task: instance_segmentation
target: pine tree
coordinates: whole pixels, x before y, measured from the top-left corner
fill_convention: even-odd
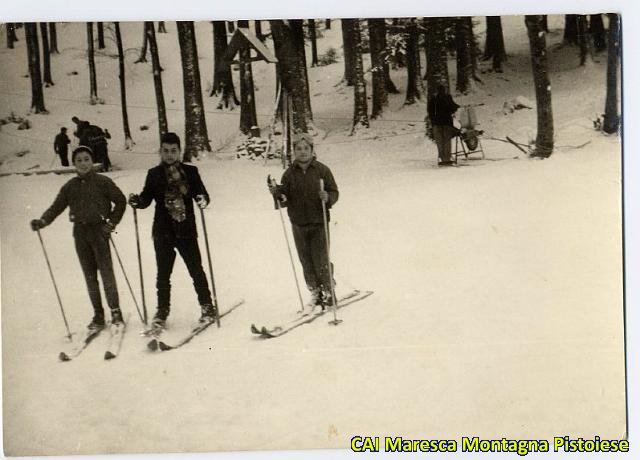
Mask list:
[[[596,51],[599,52],[605,50],[607,47],[605,30],[603,21],[602,14],[596,14],[590,15],[589,28],[589,32],[593,38],[593,45]]]
[[[469,22],[470,18],[459,17],[454,20],[455,26],[456,63],[456,90],[465,95],[471,88],[471,82],[473,70],[472,60],[473,48],[473,37],[472,30],[469,30]]]
[[[119,22],[114,22],[119,65],[119,78],[121,94],[121,104],[124,136],[125,140],[125,149],[128,150],[132,147],[133,143],[128,120],[127,105],[126,90],[125,69],[124,54],[120,29]]]
[[[42,39],[42,44],[44,71],[43,75],[44,83],[45,88],[54,85],[51,74],[50,54],[49,41],[49,36],[47,24],[46,22],[40,23],[40,28]]]
[[[51,22],[50,24],[49,22],[50,42],[50,53],[54,54],[59,54],[57,43],[57,35],[56,24],[55,22]]]
[[[40,65],[40,61],[37,24],[35,23],[25,23],[25,33],[29,68],[29,72],[31,83],[32,95],[31,110],[35,113],[47,113],[44,102]]]
[[[325,22],[325,28],[326,30],[330,30],[331,28],[331,19],[326,19]]]
[[[165,21],[159,21],[158,24],[158,33],[167,33],[165,25]]]
[[[303,76],[302,84],[305,97],[305,115],[307,118],[307,126],[309,129],[313,119],[311,104],[310,93],[310,89],[308,77],[305,44],[303,20],[289,20],[289,24],[292,34]]]
[[[227,108],[231,109],[240,104],[236,96],[230,65],[223,60],[227,49],[227,40],[226,25],[224,21],[213,21],[214,72],[213,84],[209,97],[215,96],[220,98],[216,108],[218,109]]]
[[[104,34],[104,29],[103,22],[97,22],[98,40],[98,49],[104,49],[105,47]]]
[[[525,20],[529,38],[533,76],[536,96],[537,116],[537,132],[535,148],[533,155],[544,158],[548,157],[552,154],[554,142],[554,130],[552,108],[551,88],[548,73],[548,67],[546,45],[546,34],[543,29],[542,24],[542,16],[538,15],[526,15]]]
[[[502,73],[502,62],[506,60],[507,56],[506,55],[503,35],[500,16],[486,16],[486,32],[485,51],[483,57],[484,60],[492,59],[492,68],[495,72]]]
[[[421,73],[420,52],[418,44],[419,36],[416,19],[411,17],[406,24],[406,56],[408,80],[407,81],[407,92],[405,101],[405,105],[409,105],[413,104],[418,100],[423,99],[424,87],[422,82]]]
[[[345,70],[343,80],[347,86],[353,86],[354,82],[355,50],[354,52],[354,40],[352,36],[352,28],[348,26],[350,19],[341,19],[341,23],[343,42],[343,54]]]
[[[425,23],[427,30],[427,93],[428,99],[435,95],[437,87],[441,85],[448,89],[450,88],[447,60],[447,54],[445,34],[447,18],[430,17],[426,19]]]
[[[185,134],[184,161],[188,162],[202,150],[211,151],[207,130],[202,96],[196,39],[194,25],[192,21],[178,21],[177,25],[183,76],[185,124]]]
[[[146,30],[146,25],[143,24],[143,42],[139,56],[135,63],[146,63],[147,61],[146,57],[147,53],[148,45],[148,38]]]
[[[98,100],[97,87],[96,70],[94,52],[93,22],[87,22],[87,38],[88,52],[87,52],[89,68],[90,84],[90,102],[92,105],[98,103],[99,99]]]
[[[244,134],[248,134],[254,126],[257,126],[257,120],[254,85],[251,60],[250,59],[250,48],[245,45],[240,50],[240,101],[241,109],[239,130]],[[248,21],[242,20],[237,23],[238,28],[243,28],[248,29],[249,25]]]
[[[153,22],[145,22],[145,29],[147,34],[152,61],[152,65],[158,118],[159,136],[161,140],[163,133],[168,132],[168,125],[165,105],[163,91],[161,74],[162,70],[160,65],[159,58],[158,48],[156,39],[155,30]]]
[[[359,19],[343,19],[342,22],[346,22],[349,32],[350,38],[353,42],[354,62],[354,112],[352,130],[352,134],[361,129],[369,127],[367,100],[362,57],[362,43]]]
[[[316,36],[316,25],[314,19],[309,19],[308,22],[309,33],[312,53],[311,66],[313,67],[318,65],[317,39]]]
[[[566,14],[565,17],[565,27],[564,32],[563,39],[566,44],[576,44],[578,39],[578,32],[577,15],[573,14]]]
[[[14,44],[16,40],[17,42],[17,37],[15,31],[15,27],[14,23],[7,23],[6,29],[7,37],[7,48],[12,49],[14,49]]]
[[[588,36],[588,32],[587,15],[577,15],[577,36],[580,53],[580,65],[582,66],[586,65],[591,53],[590,52],[589,47],[590,41]]]
[[[609,22],[608,47],[607,73],[606,86],[606,98],[603,131],[610,134],[618,132],[620,121],[618,111],[618,97],[617,93],[618,81],[618,63],[620,56],[620,18],[618,14],[608,14]]]
[[[371,119],[375,119],[382,115],[384,107],[388,105],[388,96],[386,86],[384,70],[386,50],[385,45],[386,41],[385,37],[386,31],[385,19],[381,18],[372,18],[368,19],[369,37],[369,43],[371,59],[372,85],[372,108]]]

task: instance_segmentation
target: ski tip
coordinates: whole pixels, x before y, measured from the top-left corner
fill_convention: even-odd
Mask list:
[[[170,346],[161,341],[159,341],[158,344],[158,348],[162,351],[167,351],[172,349],[174,348]]]
[[[117,356],[110,351],[106,351],[104,357],[105,360],[110,360],[116,357]]]
[[[66,362],[71,360],[71,358],[64,352],[60,352],[59,356],[59,360],[62,362]]]
[[[150,351],[156,351],[158,348],[158,343],[157,339],[152,339],[152,340],[148,342],[147,347]]]

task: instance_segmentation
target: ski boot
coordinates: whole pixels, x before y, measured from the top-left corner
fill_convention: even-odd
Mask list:
[[[105,320],[103,315],[98,314],[94,314],[94,316],[91,322],[87,325],[87,329],[91,332],[96,332],[104,328],[105,326]]]
[[[151,329],[157,332],[160,332],[166,328],[166,321],[169,314],[169,310],[162,308],[158,308],[151,323]]]
[[[322,307],[322,292],[320,288],[309,288],[311,296],[310,300],[305,304],[305,309],[309,309],[309,313],[313,313],[318,306]]]
[[[121,310],[118,308],[114,308],[116,309],[111,310],[111,312],[112,322],[111,320],[112,325],[122,325],[124,322]]]
[[[216,321],[217,313],[217,307],[212,304],[202,304],[201,307],[201,316],[199,319],[199,323],[207,323]]]

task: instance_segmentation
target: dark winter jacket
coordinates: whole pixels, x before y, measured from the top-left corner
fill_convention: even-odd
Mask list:
[[[143,209],[149,206],[154,199],[156,203],[152,233],[154,238],[170,236],[181,238],[191,238],[197,236],[196,223],[194,212],[194,200],[197,195],[204,195],[207,201],[210,201],[209,195],[200,177],[197,167],[182,163],[180,165],[185,174],[188,190],[184,200],[186,215],[186,219],[180,223],[174,220],[165,206],[165,195],[169,187],[166,171],[167,166],[163,163],[148,171],[143,191],[140,195],[138,207]]]
[[[460,106],[455,103],[450,94],[437,94],[431,98],[428,103],[428,114],[431,121],[432,125],[442,125],[453,126],[452,116]]]
[[[115,225],[119,223],[126,209],[126,199],[121,191],[110,178],[96,173],[92,171],[83,176],[77,176],[68,181],[61,189],[52,205],[41,217],[48,225],[68,207],[70,210],[69,219],[76,224],[96,224],[108,219]]]
[[[54,151],[58,154],[68,153],[68,145],[70,144],[70,140],[66,134],[61,132],[55,137],[54,146]]]
[[[319,197],[320,185],[320,179],[324,179],[324,186],[329,195],[327,206],[327,219],[329,220],[329,209],[337,202],[339,195],[338,188],[331,171],[327,166],[313,159],[305,172],[295,161],[283,174],[281,183],[276,190],[277,195],[283,194],[287,197],[286,204],[291,222],[296,225],[323,224],[322,203]]]

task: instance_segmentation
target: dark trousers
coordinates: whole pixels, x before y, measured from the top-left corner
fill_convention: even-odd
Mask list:
[[[69,166],[68,153],[67,151],[63,151],[58,153],[59,157],[60,155],[61,165],[64,166]]]
[[[196,237],[184,238],[176,238],[172,236],[165,237],[154,237],[154,244],[156,256],[157,268],[157,278],[156,282],[158,305],[158,309],[168,312],[170,308],[170,297],[171,289],[170,278],[176,257],[176,248],[183,260],[193,281],[193,285],[197,294],[199,305],[212,304],[211,294],[208,285],[208,281],[202,266],[201,256]]]
[[[433,133],[435,142],[437,146],[438,152],[438,156],[440,161],[450,161],[451,153],[451,140],[453,136],[454,132],[454,128],[452,126],[444,125],[433,125]]]
[[[326,243],[324,232],[323,224],[315,224],[300,226],[292,224],[293,235],[298,254],[303,270],[305,281],[310,290],[321,288],[327,291],[331,289]]]
[[[102,232],[102,224],[75,224],[74,232],[75,245],[85,279],[89,295],[95,314],[99,316],[104,315],[97,274],[99,270],[101,277],[108,305],[111,310],[119,308],[119,298],[110,251],[109,240]]]

